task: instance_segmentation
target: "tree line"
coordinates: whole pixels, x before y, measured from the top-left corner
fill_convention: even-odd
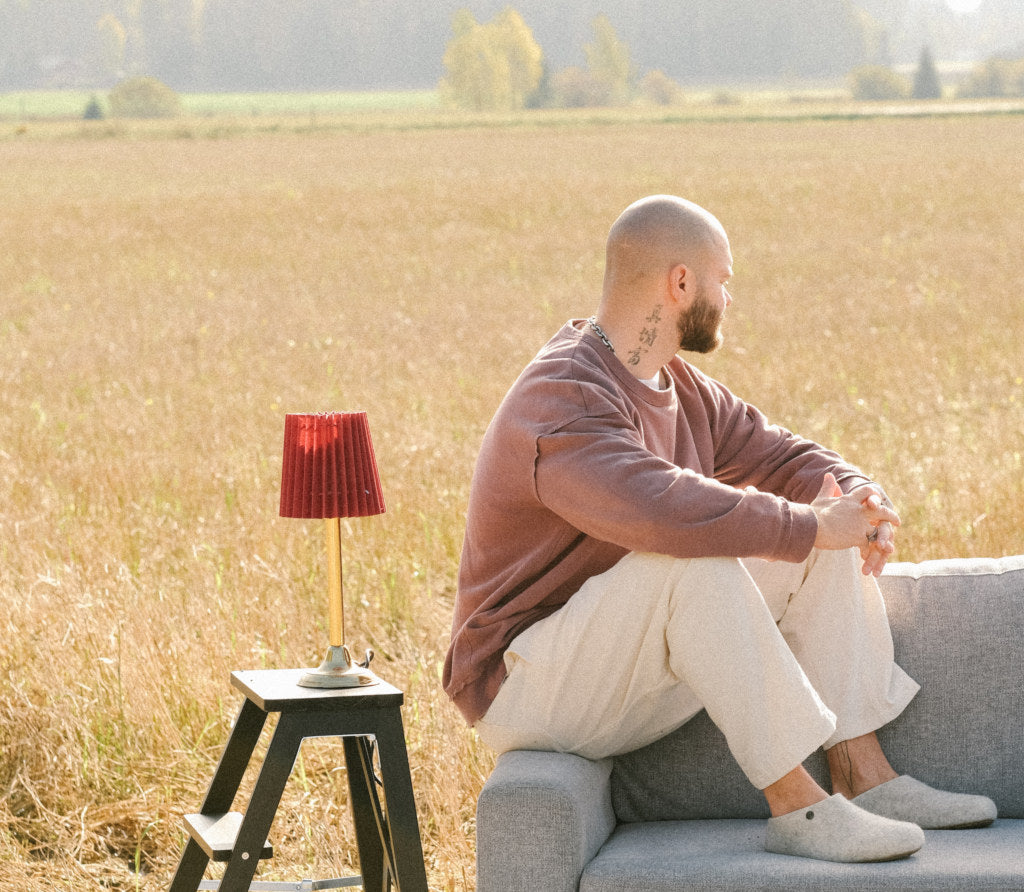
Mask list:
[[[647,71],[641,78],[631,59],[630,49],[620,38],[608,18],[601,14],[593,20],[593,41],[583,47],[587,68],[574,66],[551,73],[545,64],[544,53],[521,16],[510,6],[489,22],[479,23],[468,10],[459,11],[453,23],[453,36],[444,55],[445,77],[441,83],[442,94],[451,103],[475,110],[510,110],[528,107],[585,107],[625,105],[637,100],[650,104],[671,105],[683,99],[683,88],[661,70]],[[930,47],[923,47],[913,78],[899,73],[890,66],[878,63],[854,67],[848,74],[853,98],[867,101],[903,99],[930,100],[943,98],[945,92]],[[996,59],[977,65],[955,93],[961,97],[1024,96],[1024,60]]]
[[[54,4],[53,0],[0,0],[0,90],[46,87],[106,88],[129,75],[152,75],[183,93],[205,91],[431,88],[445,75],[443,60],[456,14],[464,7],[479,24],[500,16],[510,0],[79,0]],[[548,73],[567,69],[590,70],[583,48],[594,44],[593,22],[601,15],[630,52],[632,63],[638,71],[661,71],[669,79],[682,82],[841,77],[856,66],[915,59],[923,42],[907,46],[923,34],[942,58],[949,58],[967,38],[968,19],[953,17],[942,0],[682,0],[563,0],[512,0],[516,10],[542,48]],[[992,45],[1023,28],[1024,10],[1018,0],[986,0],[970,33]]]
[[[468,9],[461,10],[453,20],[453,35],[443,57],[445,75],[440,84],[442,96],[450,103],[476,110],[509,110],[540,106],[581,107],[624,105],[633,98],[635,75],[629,49],[619,37],[606,16],[600,15],[593,20],[593,41],[583,47],[587,62],[586,69],[574,66],[549,75],[542,49],[523,19],[513,8],[507,7],[489,22],[479,23]]]

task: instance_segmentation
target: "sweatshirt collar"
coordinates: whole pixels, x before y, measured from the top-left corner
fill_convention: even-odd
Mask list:
[[[597,337],[588,334],[587,321],[583,318],[570,320],[566,325],[564,331],[574,337],[585,354],[587,360],[595,362],[607,370],[623,387],[640,400],[656,407],[669,406],[675,402],[675,379],[669,368],[665,367],[669,385],[666,389],[655,390],[636,377],[613,352],[608,349]]]

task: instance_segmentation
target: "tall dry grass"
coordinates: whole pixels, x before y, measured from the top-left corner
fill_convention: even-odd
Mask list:
[[[471,467],[479,439],[496,404],[525,361],[566,317],[590,313],[599,288],[604,234],[621,207],[643,194],[669,190],[712,208],[731,232],[737,272],[725,348],[703,364],[783,424],[836,447],[886,484],[904,516],[900,559],[1021,552],[1024,383],[1019,336],[1024,313],[1022,130],[1016,117],[843,122],[613,125],[254,135],[217,140],[166,139],[142,133],[109,140],[13,138],[0,142],[0,350],[0,623],[0,889],[165,888],[182,846],[180,814],[198,807],[240,699],[227,682],[231,669],[314,665],[327,642],[321,526],[276,517],[284,412],[362,409],[369,412],[389,513],[346,525],[346,590],[350,641],[377,650],[376,670],[407,693],[405,720],[432,890],[472,889],[474,798],[492,763],[439,691]],[[273,831],[277,855],[258,875],[291,879],[348,873],[353,857],[339,747],[329,740],[307,742]]]

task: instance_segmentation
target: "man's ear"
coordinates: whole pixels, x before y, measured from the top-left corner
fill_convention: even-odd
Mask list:
[[[670,299],[676,302],[688,303],[692,296],[694,278],[692,272],[683,264],[678,264],[669,272],[669,293]]]

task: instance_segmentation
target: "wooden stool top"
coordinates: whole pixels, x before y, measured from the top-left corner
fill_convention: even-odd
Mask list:
[[[298,681],[309,670],[305,669],[234,671],[231,675],[231,684],[265,712],[281,712],[293,710],[313,710],[336,711],[347,709],[388,708],[401,706],[404,699],[403,692],[383,680],[375,684],[349,688],[315,688],[299,686]]]

